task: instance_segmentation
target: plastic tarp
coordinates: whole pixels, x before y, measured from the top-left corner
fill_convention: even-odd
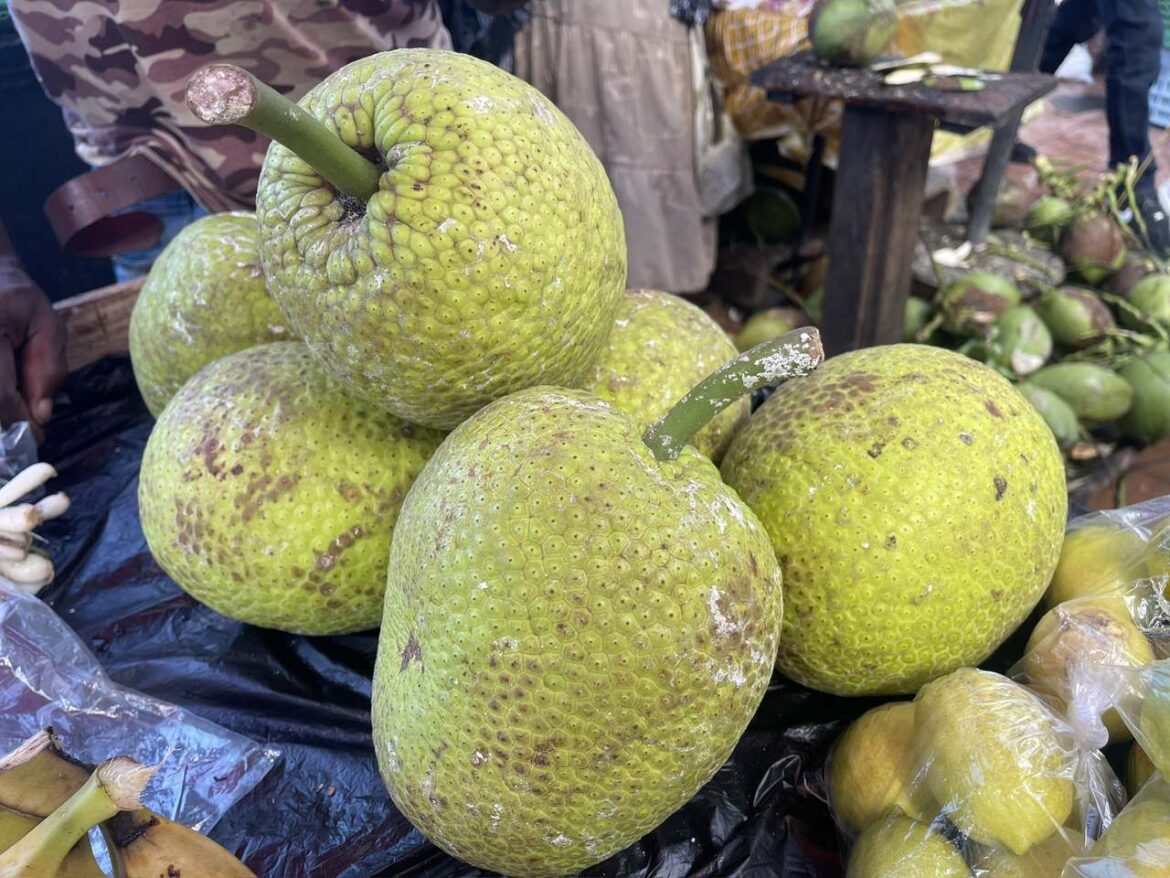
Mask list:
[[[73,497],[71,513],[44,526],[59,577],[41,596],[77,633],[115,683],[171,703],[281,754],[274,767],[214,825],[209,833],[264,878],[363,878],[382,875],[463,876],[482,874],[432,847],[394,808],[377,773],[367,713],[377,633],[309,639],[232,622],[193,601],[159,570],[149,553],[138,521],[137,472],[152,421],[135,390],[128,360],[107,360],[71,377],[40,456],[61,472],[53,487]],[[822,769],[828,748],[845,723],[878,702],[870,699],[840,699],[802,689],[776,676],[754,720],[729,761],[698,795],[659,829],[587,874],[655,877],[779,875],[797,878],[841,878],[842,866],[834,824],[824,800]],[[1010,643],[990,665],[1002,671],[1022,646]]]

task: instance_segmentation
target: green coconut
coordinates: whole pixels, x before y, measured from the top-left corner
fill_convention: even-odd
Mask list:
[[[1001,314],[1009,308],[1020,303],[1021,296],[1018,286],[1010,279],[990,272],[978,271],[963,275],[940,289],[935,302],[943,317],[943,328],[952,333],[965,337],[985,335]]]
[[[1037,240],[1052,245],[1056,243],[1064,226],[1076,215],[1073,206],[1066,200],[1053,196],[1043,196],[1032,205],[1024,221],[1024,228]]]
[[[1156,351],[1134,359],[1119,369],[1119,373],[1129,384],[1133,390],[1133,401],[1130,409],[1119,425],[1124,435],[1143,443],[1153,444],[1170,434],[1170,352]]]
[[[1141,316],[1122,311],[1122,320],[1131,328],[1140,330],[1152,325],[1170,332],[1170,276],[1163,274],[1153,274],[1137,282],[1125,293],[1125,299]]]
[[[1046,291],[1035,305],[1037,313],[1049,330],[1056,342],[1065,347],[1075,349],[1082,349],[1102,341],[1115,327],[1115,322],[1109,309],[1095,293],[1084,289],[1068,287]]]
[[[1060,397],[1051,391],[1039,386],[1025,382],[1017,386],[1020,392],[1042,416],[1052,432],[1060,449],[1065,450],[1076,444],[1080,437],[1080,425],[1075,411]]]
[[[1066,362],[1044,367],[1030,377],[1031,382],[1052,392],[1067,402],[1081,420],[1091,423],[1102,423],[1114,421],[1122,417],[1129,411],[1133,398],[1133,390],[1128,382],[1110,369],[1090,363]]]
[[[1048,328],[1032,308],[1025,305],[1016,305],[1003,311],[993,326],[989,346],[990,359],[1020,376],[1026,376],[1041,368],[1053,353],[1053,339]]]
[[[832,65],[859,67],[867,65],[885,50],[894,36],[897,26],[897,12],[894,0],[816,0],[808,22],[808,33],[815,53],[822,60]]]
[[[1063,229],[1060,240],[1060,255],[1070,269],[1092,285],[1100,284],[1122,267],[1126,254],[1125,240],[1120,227],[1109,217],[1100,213],[1087,213],[1076,218]]]

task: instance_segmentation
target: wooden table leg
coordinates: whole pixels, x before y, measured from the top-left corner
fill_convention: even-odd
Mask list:
[[[829,258],[824,301],[823,338],[827,355],[862,347],[900,341],[905,303],[911,285],[913,253],[917,237],[934,124],[929,116],[908,113],[893,113],[858,107],[845,108],[830,229]]]
[[[995,132],[986,155],[982,172],[969,197],[968,240],[975,244],[981,244],[989,234],[1003,176],[1009,163],[1024,111],[1023,108],[1010,116]],[[1040,61],[1047,33],[1056,11],[1056,4],[1051,0],[1026,0],[1021,13],[1023,19],[1010,68],[1011,72],[1035,72]]]

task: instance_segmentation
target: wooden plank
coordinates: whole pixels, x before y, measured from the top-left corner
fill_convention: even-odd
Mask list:
[[[866,68],[839,68],[820,65],[811,51],[806,51],[780,58],[751,75],[751,83],[767,90],[769,99],[783,102],[789,95],[821,97],[842,100],[848,105],[906,113],[920,113],[949,124],[962,124],[978,127],[1002,124],[1014,111],[1020,111],[1055,88],[1056,78],[1040,74],[1022,73],[1002,74],[1002,78],[988,81],[981,92],[945,92],[919,84],[900,86],[884,86],[881,75]]]
[[[68,371],[73,372],[106,356],[127,354],[129,347],[128,333],[131,313],[145,279],[140,278],[99,289],[58,302],[54,306],[64,323],[66,334],[66,358]]]
[[[913,256],[934,128],[929,116],[903,113],[889,113],[870,108],[849,106],[845,110],[829,240],[829,263],[825,289],[823,338],[827,355],[867,346],[893,343],[900,340],[906,299],[911,285]]]

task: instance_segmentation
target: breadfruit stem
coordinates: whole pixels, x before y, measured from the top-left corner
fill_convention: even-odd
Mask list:
[[[55,878],[66,856],[91,828],[125,810],[133,810],[141,807],[140,797],[154,770],[127,758],[119,757],[101,764],[81,788],[33,829],[0,856],[0,878]]]
[[[199,69],[189,78],[186,93],[186,104],[199,120],[211,125],[240,124],[276,140],[304,160],[341,192],[365,202],[379,190],[380,171],[375,165],[346,144],[332,131],[306,111],[238,66],[227,64],[212,64]]]
[[[813,328],[800,328],[751,348],[695,386],[660,419],[646,430],[642,438],[658,460],[675,460],[692,436],[721,411],[744,394],[808,374],[823,360],[824,354],[819,332]]]

